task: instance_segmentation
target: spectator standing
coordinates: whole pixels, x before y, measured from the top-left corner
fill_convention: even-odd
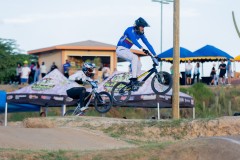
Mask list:
[[[54,61],[52,64],[49,72],[53,71],[53,70],[58,68],[55,63]]]
[[[31,71],[29,75],[29,81],[28,79],[29,84],[33,83],[34,82],[35,68],[35,63],[33,62],[31,62],[30,69]]]
[[[20,63],[17,64],[16,73],[16,82],[17,84],[21,84],[21,77],[22,67]]]
[[[191,79],[192,67],[191,62],[192,61],[188,60],[188,64],[186,65],[185,69],[187,80],[187,85],[191,85],[191,81],[192,83]]]
[[[69,76],[69,70],[71,66],[71,65],[67,59],[66,62],[63,66],[64,75],[67,79]]]
[[[195,67],[194,68],[193,82],[194,84],[195,78],[196,76],[197,78],[197,82],[199,82],[200,70],[200,66],[199,62],[197,62]]]
[[[221,60],[221,64],[219,66],[220,71],[219,78],[220,84],[225,84],[225,79],[226,69],[226,65],[223,60]]]
[[[210,75],[212,79],[211,81],[211,85],[216,85],[216,72],[215,65],[214,63],[210,74]]]
[[[110,69],[108,65],[109,64],[104,64],[102,70],[102,79],[104,80],[108,78],[110,74]]]
[[[42,65],[40,66],[40,70],[42,78],[47,74],[47,69],[45,63],[46,62],[42,62]]]
[[[40,72],[40,66],[38,62],[37,61],[37,65],[35,67],[34,80],[33,82],[35,83],[36,82],[39,80]]]
[[[23,85],[27,83],[28,81],[31,70],[28,66],[28,61],[24,61],[24,66],[22,67],[21,78],[21,84],[23,84]]]
[[[226,69],[227,69],[228,83],[228,85],[231,85],[231,82],[232,70],[231,60],[228,58]]]

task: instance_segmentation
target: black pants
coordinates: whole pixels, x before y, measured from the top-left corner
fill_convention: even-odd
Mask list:
[[[64,76],[67,78],[69,78],[69,73],[64,73]]]
[[[19,74],[18,76],[16,76],[15,82],[17,82],[20,86],[21,82],[21,78]]]
[[[193,82],[191,83],[194,83],[195,78],[197,75],[197,82],[199,82],[199,77],[200,73],[196,74],[194,74],[193,77]]]
[[[78,99],[78,103],[79,102],[81,107],[82,107],[86,104],[83,102],[86,102],[90,99],[88,98],[84,101],[84,100],[89,94],[89,92],[87,92],[85,87],[74,87],[76,88],[72,88],[68,90],[67,91],[67,95],[72,98],[74,99]]]
[[[47,74],[45,73],[41,73],[42,78]]]

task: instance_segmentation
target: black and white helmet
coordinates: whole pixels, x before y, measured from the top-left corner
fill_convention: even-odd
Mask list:
[[[95,64],[93,63],[91,63],[87,62],[83,64],[82,70],[87,77],[93,77],[95,72],[94,68],[96,68]]]

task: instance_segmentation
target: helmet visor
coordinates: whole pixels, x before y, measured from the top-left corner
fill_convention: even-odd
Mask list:
[[[91,73],[92,71],[93,73],[93,69],[92,68],[88,68],[88,70],[87,71]]]

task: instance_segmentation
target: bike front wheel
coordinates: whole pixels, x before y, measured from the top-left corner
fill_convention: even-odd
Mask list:
[[[164,71],[161,71],[157,73],[152,79],[151,84],[152,90],[153,90],[155,94],[162,95],[167,93],[172,87],[173,82],[172,81],[172,77],[169,73]]]
[[[103,92],[96,93],[94,101],[94,105],[96,110],[100,113],[105,113],[109,111],[111,109],[112,105],[112,98],[110,94],[108,92],[102,91]]]
[[[121,105],[127,102],[129,99],[131,95],[131,89],[128,85],[127,87],[128,83],[124,82],[119,82],[115,84],[112,89],[111,93],[114,104],[115,103],[119,105]]]

